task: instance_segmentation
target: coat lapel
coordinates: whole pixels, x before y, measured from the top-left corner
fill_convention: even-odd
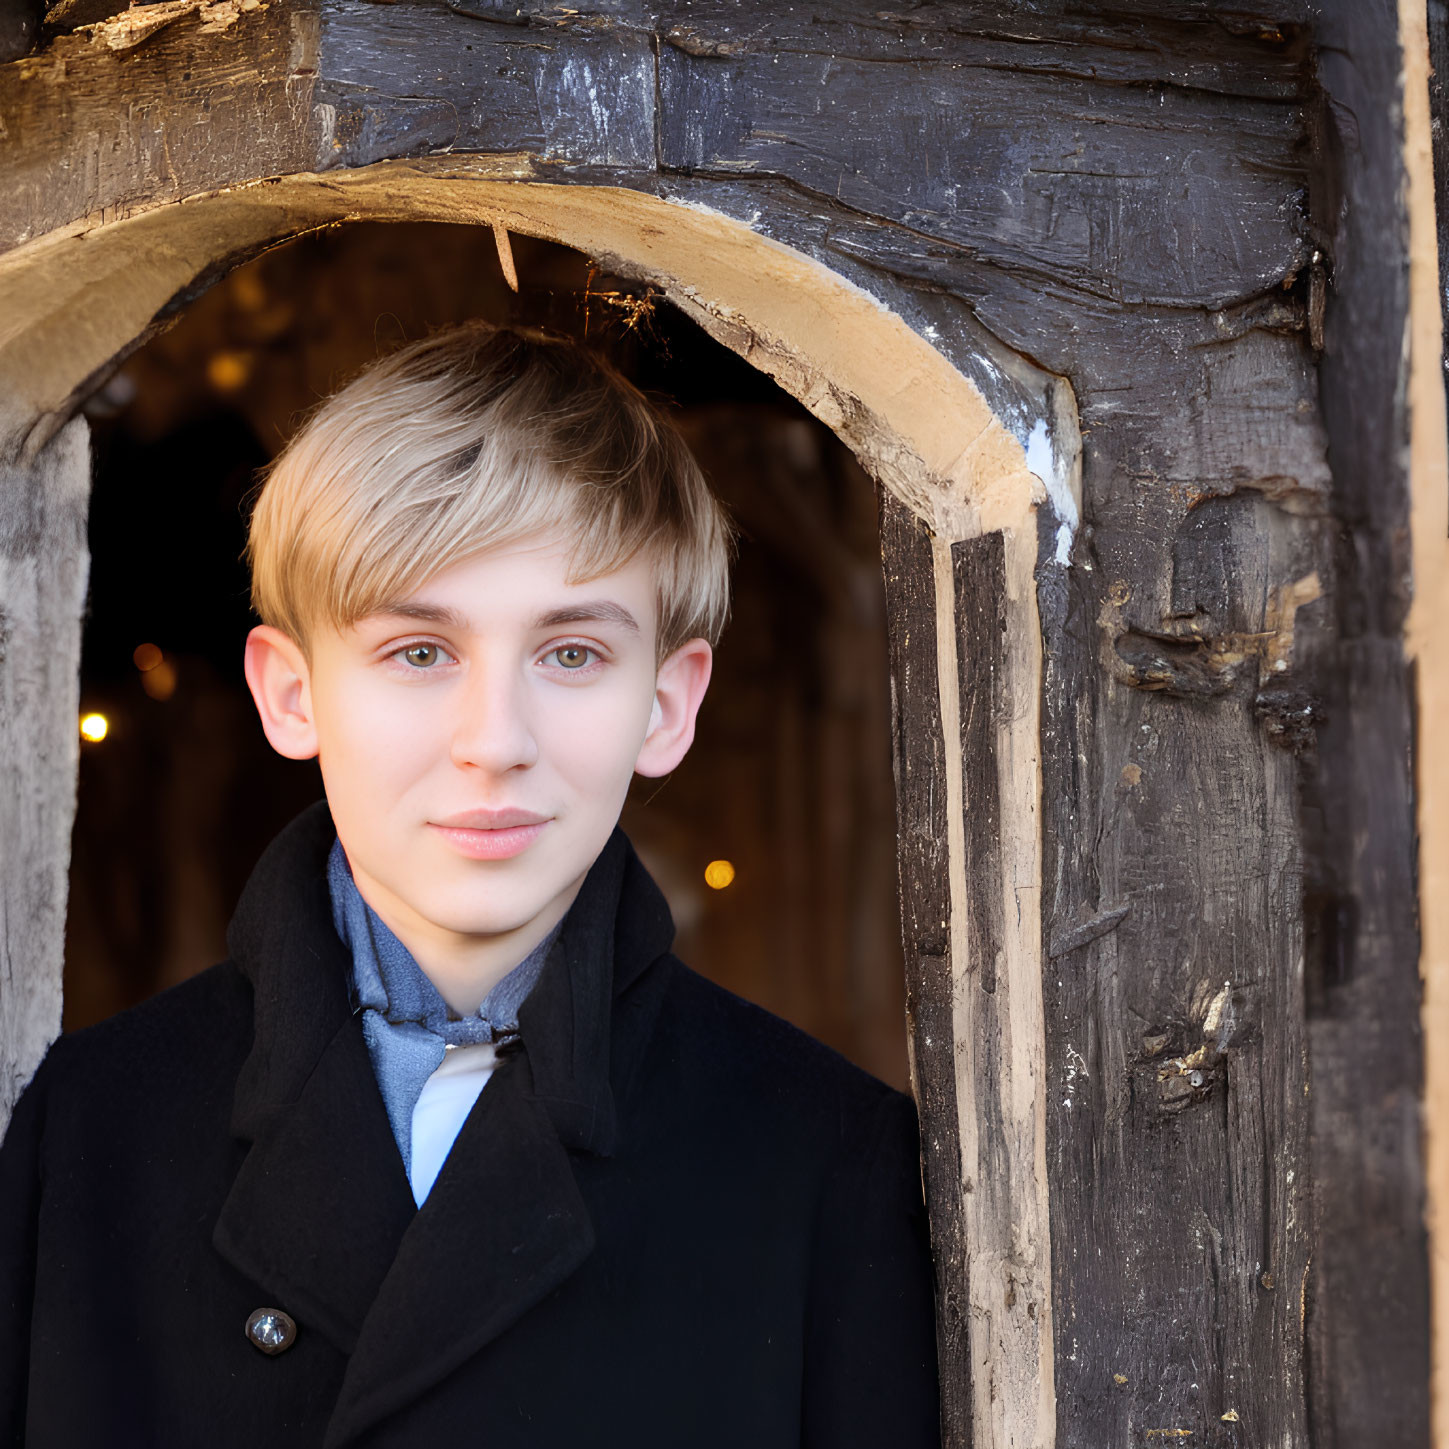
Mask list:
[[[564,1281],[587,1257],[595,1244],[592,1225],[573,1176],[569,1148],[606,1155],[613,1147],[614,1113],[609,1078],[609,1025],[614,971],[613,940],[626,840],[617,832],[588,874],[519,1016],[521,1047],[495,1070],[466,1121],[425,1203],[405,1234],[368,1317],[347,1372],[326,1441],[327,1449],[344,1445],[445,1377]]]
[[[336,835],[324,802],[300,815],[268,848],[249,880],[227,934],[233,957],[253,984],[254,1044],[240,1074],[233,1107],[232,1134],[251,1145],[219,1215],[212,1238],[218,1253],[261,1288],[258,1305],[281,1307],[350,1354],[415,1208],[349,993],[350,959],[332,924],[324,861]]]
[[[415,1209],[347,989],[351,965],[331,923],[324,864],[334,833],[324,804],[295,821],[262,860],[237,911],[232,948],[257,989],[257,1037],[238,1088],[234,1128],[253,1143],[218,1222],[215,1246],[301,1321],[311,1321],[351,1356],[326,1439],[327,1449],[340,1449],[440,1381],[566,1280],[593,1251],[594,1231],[574,1177],[570,1153],[611,1154],[618,1128],[611,1074],[611,1042],[618,999],[670,945],[674,927],[662,896],[617,828],[591,868],[520,1016],[522,1046],[500,1064],[477,1101],[421,1210]]]
[[[358,1018],[348,1017],[321,1054],[299,1097],[250,1148],[217,1221],[212,1242],[225,1259],[264,1289],[257,1305],[283,1308],[301,1323],[318,1328],[344,1353],[351,1353],[416,1209],[375,1080]]]
[[[480,1096],[425,1203],[403,1237],[395,1259],[375,1298],[347,1370],[325,1441],[326,1449],[348,1444],[442,1380],[569,1277],[592,1252],[595,1235],[568,1157],[545,1110],[532,1094],[527,1058],[520,1054],[501,1065]]]

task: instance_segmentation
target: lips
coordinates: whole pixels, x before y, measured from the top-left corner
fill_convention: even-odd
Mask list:
[[[480,830],[499,830],[545,823],[550,817],[520,809],[501,809],[497,810],[479,809],[429,822],[445,829]]]
[[[480,810],[463,813],[443,821],[429,822],[429,826],[457,853],[471,860],[506,860],[521,854],[538,838],[552,818],[521,810]]]

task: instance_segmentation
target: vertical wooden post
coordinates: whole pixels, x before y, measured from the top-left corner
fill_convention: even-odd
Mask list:
[[[948,1371],[951,1365],[969,1363],[970,1295],[967,1243],[953,1226],[963,1223],[963,1174],[950,1168],[961,1156],[951,959],[948,800],[944,789],[946,744],[944,721],[932,705],[939,695],[932,543],[924,524],[886,490],[880,490],[881,543],[887,599],[894,765],[898,824],[898,856],[911,1076],[921,1120],[926,1196],[932,1227],[936,1271],[938,1356],[942,1366],[942,1422],[946,1449],[962,1449],[970,1442],[971,1394],[969,1381]]]
[[[1309,1426],[1321,1449],[1425,1445],[1430,1442],[1429,1253],[1425,1234],[1421,1110],[1425,1067],[1437,1065],[1434,1046],[1426,1054],[1420,1032],[1421,970],[1415,871],[1435,864],[1432,825],[1417,860],[1414,791],[1434,785],[1435,738],[1444,721],[1428,713],[1415,740],[1414,693],[1434,681],[1431,670],[1416,678],[1404,646],[1408,600],[1443,572],[1443,552],[1410,560],[1410,541],[1425,542],[1410,514],[1410,447],[1424,415],[1409,363],[1424,338],[1415,336],[1404,154],[1406,121],[1423,101],[1424,71],[1409,94],[1407,10],[1394,0],[1325,0],[1315,21],[1323,158],[1315,205],[1332,265],[1318,378],[1333,481],[1331,510],[1342,531],[1326,579],[1333,624],[1313,680],[1321,722],[1306,783],[1314,812],[1304,812],[1307,1027],[1309,1052],[1314,1242],[1305,1308],[1309,1357]],[[1432,969],[1435,917],[1425,918],[1430,1021],[1442,1010]],[[1428,874],[1421,899],[1433,903]]]
[[[0,463],[0,1063],[0,1122],[6,1119],[21,1090],[60,1029],[62,968],[70,841],[76,794],[81,623],[89,566],[86,531],[90,475],[89,429],[78,415],[32,457]]]
[[[945,1443],[955,1449],[972,1444],[1047,1449],[1056,1441],[1056,1401],[1044,1107],[1039,762],[1040,637],[1035,604],[1035,531],[1029,527],[953,542],[933,535],[894,498],[882,494],[882,538],[890,627],[902,896],[913,1080],[925,1137],[926,1184],[937,1258]]]

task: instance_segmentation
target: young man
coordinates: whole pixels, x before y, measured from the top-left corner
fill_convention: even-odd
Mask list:
[[[0,1431],[23,1446],[414,1446],[909,1449],[938,1443],[931,1277],[912,1103],[783,1022],[706,982],[672,956],[669,909],[616,824],[632,774],[667,775],[688,751],[727,604],[728,524],[680,439],[629,384],[571,343],[477,325],[436,334],[376,364],[316,412],[274,465],[254,512],[249,550],[258,612],[244,667],[268,740],[285,756],[319,758],[327,798],[288,826],[258,863],[230,925],[228,960],[136,1009],[57,1043],[23,1097],[0,1154]]]

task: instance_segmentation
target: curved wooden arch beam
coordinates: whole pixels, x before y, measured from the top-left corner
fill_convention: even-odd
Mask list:
[[[851,447],[884,489],[883,529],[897,707],[897,770],[913,1075],[924,1128],[926,1176],[938,1256],[944,1403],[949,1442],[1047,1448],[1056,1436],[1043,1044],[1040,803],[1041,638],[1036,606],[1037,507],[1052,484],[1057,516],[1075,511],[1057,495],[1075,465],[1075,416],[1056,390],[1053,416],[1036,418],[1024,449],[972,381],[885,305],[816,261],[721,213],[626,189],[513,180],[509,159],[385,162],[352,171],[293,175],[189,198],[106,224],[79,223],[0,255],[0,443],[9,459],[8,494],[35,488],[79,401],[119,362],[234,262],[311,229],[362,218],[482,224],[557,240],[655,284],[711,334],[782,384]],[[55,920],[34,918],[27,898],[5,895],[8,932],[59,978],[60,934]],[[59,1021],[50,993],[42,1002],[45,1022],[3,1042],[21,1081]],[[74,690],[54,692],[26,728],[73,740]],[[78,605],[68,597],[59,607],[78,644]],[[52,862],[63,892],[64,855]]]
[[[352,171],[290,176],[226,189],[106,225],[78,223],[0,256],[0,392],[12,417],[0,417],[11,450],[35,450],[100,373],[136,344],[159,314],[173,321],[175,301],[228,268],[235,258],[312,228],[353,220],[417,220],[493,225],[558,241],[655,281],[707,331],[777,380],[848,443],[874,475],[939,536],[952,541],[1023,524],[1044,494],[1019,442],[1001,423],[977,387],[897,316],[823,265],[722,213],[621,188],[498,180],[499,162],[481,159],[475,164],[386,162]],[[38,433],[17,436],[24,418],[41,419]]]

